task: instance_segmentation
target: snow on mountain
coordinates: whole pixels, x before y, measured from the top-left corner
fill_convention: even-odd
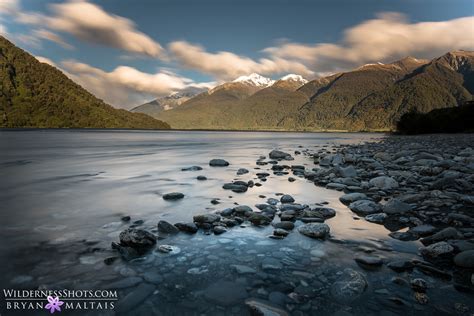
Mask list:
[[[267,78],[255,73],[250,74],[252,75],[246,76],[241,76],[234,80],[233,82],[245,83],[246,84],[255,86],[260,87],[267,87],[272,85],[276,82],[275,81],[269,78]]]
[[[302,85],[307,83],[308,81],[300,75],[292,74],[288,74],[280,79],[280,80],[285,81],[291,81],[299,83],[303,84]]]

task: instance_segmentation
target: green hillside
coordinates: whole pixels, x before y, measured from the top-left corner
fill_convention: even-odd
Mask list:
[[[9,128],[121,128],[168,129],[169,125],[144,114],[132,113],[125,110],[118,110],[98,99],[71,80],[56,68],[41,62],[26,52],[15,46],[5,38],[0,36],[0,127]]]

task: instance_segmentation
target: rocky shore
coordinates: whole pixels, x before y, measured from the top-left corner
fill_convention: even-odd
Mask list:
[[[442,280],[461,292],[472,292],[474,285],[474,135],[436,135],[407,137],[389,136],[380,141],[356,145],[324,146],[317,149],[299,148],[291,153],[277,150],[262,154],[255,162],[255,178],[246,181],[238,180],[223,184],[222,189],[244,195],[255,187],[262,186],[271,176],[286,177],[290,183],[299,178],[319,186],[344,192],[340,199],[354,214],[353,219],[383,225],[389,232],[389,238],[408,242],[420,240],[419,258],[403,259],[389,259],[375,254],[373,249],[366,249],[353,257],[354,262],[367,273],[385,267],[401,275],[392,279],[393,283],[406,285],[412,290],[411,298],[420,306],[430,303],[430,278]],[[136,221],[119,234],[119,242],[112,243],[112,248],[126,261],[135,261],[151,251],[164,254],[171,254],[179,249],[173,243],[173,236],[184,234],[222,235],[236,228],[257,227],[272,227],[268,239],[285,239],[296,233],[319,242],[339,243],[331,235],[331,227],[325,221],[338,215],[326,202],[310,204],[297,203],[299,197],[277,192],[279,199],[262,197],[266,202],[254,206],[240,205],[194,216],[189,222],[171,223],[161,220],[154,229],[145,229]],[[251,315],[288,315],[291,310],[303,315],[317,311],[310,302],[318,296],[313,293],[302,293],[303,289],[296,284],[292,289],[285,289],[262,300],[261,296],[246,298],[245,303]],[[350,268],[336,272],[324,293],[331,296],[336,304],[349,305],[371,287],[365,274]],[[247,297],[238,291],[229,292],[222,287],[207,289],[207,294],[225,291],[214,296],[228,295],[227,300],[235,303]],[[282,263],[273,257],[263,258],[261,266],[266,273],[283,269]],[[261,273],[247,265],[235,264],[231,267],[240,275]],[[303,155],[314,162],[314,168],[292,164],[295,155]],[[209,165],[215,168],[226,168],[235,162],[212,158]],[[470,314],[470,306],[460,303],[450,308],[460,314]],[[163,194],[163,199],[170,201],[186,198],[181,192]],[[202,166],[183,167],[182,172],[201,172]],[[391,297],[391,302],[396,305],[407,305],[406,300]],[[239,168],[236,176],[249,175],[249,169]],[[196,180],[205,181],[206,177],[200,174]],[[211,203],[218,206],[220,199],[215,199]],[[308,272],[317,275],[317,267]],[[123,217],[122,221],[129,222],[130,217]],[[200,274],[201,270],[197,269],[191,273]],[[113,263],[115,257],[105,259]]]

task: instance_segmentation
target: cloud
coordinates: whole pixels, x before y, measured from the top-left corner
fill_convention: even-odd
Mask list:
[[[38,38],[40,38],[48,40],[54,42],[67,49],[71,49],[75,48],[71,45],[67,43],[57,34],[47,30],[43,29],[38,29],[33,31],[33,35],[34,35]]]
[[[125,66],[120,66],[109,72],[91,66],[74,60],[66,60],[60,64],[70,78],[81,85],[96,96],[117,107],[124,108],[129,108],[143,103],[155,97],[165,95],[192,87],[201,87],[207,85],[195,83],[191,79],[183,77],[169,71],[163,71],[155,74],[145,73],[131,67]],[[208,82],[207,86],[211,86],[213,84]]]
[[[343,70],[369,62],[388,62],[410,55],[422,58],[432,58],[452,50],[459,49],[474,50],[473,32],[474,28],[474,17],[467,17],[438,22],[428,22],[410,23],[406,17],[399,13],[388,12],[379,14],[375,19],[368,20],[351,28],[347,29],[341,42],[336,44],[324,43],[311,45],[298,43],[285,43],[279,46],[267,48],[265,52],[276,58],[299,60],[319,72],[337,71]]]
[[[211,75],[219,79],[225,80],[234,79],[242,75],[247,75],[254,72],[267,75],[292,72],[308,76],[314,74],[306,66],[301,63],[277,57],[271,59],[263,58],[256,61],[250,58],[244,56],[240,56],[230,52],[223,51],[215,53],[209,53],[203,47],[189,43],[185,41],[176,41],[169,44],[168,48],[173,58],[184,67],[197,70],[203,73]]]
[[[6,14],[4,15],[10,14],[18,10],[19,4],[18,0],[4,0],[0,1],[0,15]]]
[[[132,53],[155,57],[165,58],[165,52],[161,45],[145,34],[139,31],[133,21],[117,15],[111,14],[103,10],[100,6],[84,1],[79,1],[71,0],[65,3],[55,4],[49,5],[53,15],[48,15],[32,12],[21,11],[16,0],[14,5],[4,5],[3,10],[10,12],[17,22],[25,24],[36,25],[49,30],[43,30],[43,32],[35,35],[44,35],[40,38],[51,40],[56,42],[64,47],[70,47],[64,41],[59,39],[57,34],[48,31],[51,30],[70,34],[83,41],[116,48],[124,50]],[[0,14],[2,9],[0,5]]]

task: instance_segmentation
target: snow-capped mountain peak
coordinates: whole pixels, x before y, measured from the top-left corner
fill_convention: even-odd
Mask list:
[[[238,82],[247,84],[259,87],[267,87],[272,85],[276,82],[275,81],[269,78],[267,78],[255,73],[253,73],[248,76],[241,76],[234,80],[233,82]]]
[[[292,74],[288,74],[280,79],[280,80],[285,81],[290,81],[297,82],[302,84],[306,84],[308,81],[300,75]]]

